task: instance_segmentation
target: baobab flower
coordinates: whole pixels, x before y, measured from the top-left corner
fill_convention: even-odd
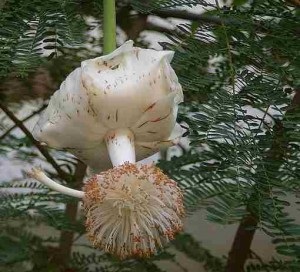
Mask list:
[[[175,73],[170,65],[174,52],[170,51],[158,51],[133,47],[133,41],[128,41],[112,53],[93,59],[83,61],[80,68],[75,69],[66,79],[51,98],[48,107],[43,114],[34,128],[33,134],[37,140],[41,141],[54,148],[67,150],[84,162],[96,173],[112,166],[110,162],[105,142],[113,130],[118,138],[118,129],[128,129],[134,138],[134,147],[137,160],[145,158],[157,152],[161,149],[176,144],[184,131],[176,122],[178,104],[183,101],[182,89]]]
[[[86,224],[88,235],[95,246],[123,258],[134,256],[144,257],[156,252],[157,248],[174,238],[174,234],[182,229],[183,204],[182,194],[176,183],[154,166],[136,164],[136,158],[139,160],[155,153],[160,149],[177,143],[184,131],[176,122],[178,105],[183,99],[182,90],[175,73],[170,65],[173,51],[158,51],[133,47],[131,40],[108,55],[82,62],[81,67],[72,72],[61,85],[59,90],[53,95],[46,110],[34,128],[34,137],[52,147],[70,151],[99,174],[91,177],[84,187],[84,192],[65,187],[48,178],[41,170],[33,169],[31,176],[53,189],[72,196],[82,198],[87,218]],[[108,171],[100,172],[112,166]]]

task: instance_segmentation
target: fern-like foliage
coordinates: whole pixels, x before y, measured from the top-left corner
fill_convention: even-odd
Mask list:
[[[206,7],[213,6],[209,1],[201,0],[168,0],[148,1],[138,0],[135,0],[131,1],[131,4],[135,10],[145,13],[149,13],[150,12],[158,9],[169,8],[173,8],[185,6],[186,7],[194,7],[198,5],[200,5]]]
[[[26,1],[7,0],[1,11],[0,20],[1,31],[0,48],[1,48],[0,55],[0,76],[5,77],[9,72],[14,72],[18,75],[25,76],[29,71],[33,70],[42,62],[41,55],[51,58],[57,55],[64,47],[71,46],[79,46],[83,41],[83,33],[86,28],[83,19],[78,12],[79,7],[77,2],[72,0],[61,1],[57,0],[43,1]]]
[[[181,118],[188,123],[191,131],[190,139],[192,150],[179,157],[175,157],[169,162],[161,162],[161,166],[181,184],[186,194],[186,204],[188,208],[206,205],[209,219],[217,223],[227,224],[239,221],[248,214],[257,218],[257,227],[264,231],[274,239],[278,253],[299,258],[299,227],[287,212],[291,196],[297,194],[299,187],[299,156],[300,152],[298,80],[299,66],[299,44],[295,38],[297,17],[297,11],[289,6],[283,1],[255,1],[242,5],[237,5],[230,8],[217,6],[209,14],[221,18],[221,24],[183,24],[178,29],[183,34],[169,37],[173,43],[164,43],[165,47],[176,50],[175,67],[186,92],[187,100],[186,107]],[[232,19],[240,21],[237,25]]]

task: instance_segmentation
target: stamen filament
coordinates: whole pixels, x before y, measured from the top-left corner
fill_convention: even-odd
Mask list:
[[[29,176],[37,180],[47,186],[51,189],[53,190],[73,197],[82,198],[84,197],[84,192],[66,187],[60,184],[59,184],[45,175],[46,174],[39,169],[35,168],[33,168],[31,172],[27,174],[29,174]]]

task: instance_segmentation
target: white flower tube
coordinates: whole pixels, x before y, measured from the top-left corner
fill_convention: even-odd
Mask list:
[[[126,162],[131,163],[135,163],[136,158],[135,157],[135,152],[134,137],[132,132],[128,129],[117,129],[115,130],[111,130],[105,137],[105,139],[110,159],[114,167],[117,166],[124,164]]]

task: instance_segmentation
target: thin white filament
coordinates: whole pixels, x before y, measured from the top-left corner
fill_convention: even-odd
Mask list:
[[[35,179],[48,187],[53,190],[64,194],[67,195],[78,198],[83,198],[84,196],[84,192],[82,191],[77,190],[69,188],[58,183],[48,177],[47,177],[45,173],[39,169],[35,168],[33,168],[31,172],[28,173],[30,177],[34,178]]]

